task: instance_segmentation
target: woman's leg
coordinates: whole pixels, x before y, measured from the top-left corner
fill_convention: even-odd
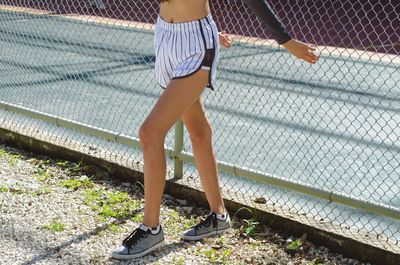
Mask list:
[[[159,224],[160,206],[165,185],[166,171],[166,162],[164,150],[164,141],[167,133],[174,124],[183,114],[200,96],[207,84],[208,80],[208,71],[200,69],[197,73],[185,78],[172,80],[167,87],[140,128],[139,133],[140,142],[143,149],[144,161],[144,171],[145,209],[143,224],[150,227],[155,227]]]
[[[192,144],[196,165],[199,172],[202,183],[205,190],[206,196],[210,206],[211,211],[221,214],[225,213],[225,208],[220,189],[219,181],[217,173],[217,165],[215,156],[212,145],[212,128],[206,116],[205,110],[200,98],[182,115],[182,119],[189,132],[190,137]]]

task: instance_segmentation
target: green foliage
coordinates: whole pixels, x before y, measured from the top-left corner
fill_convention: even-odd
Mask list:
[[[190,218],[191,219],[185,219],[185,221],[183,225],[183,226],[185,230],[190,228],[197,224],[197,219],[191,215]]]
[[[7,152],[7,151],[3,149],[0,149],[0,156],[2,156],[8,153]]]
[[[37,168],[34,174],[35,174],[35,178],[42,182],[47,180],[53,177],[54,177],[50,172],[49,174],[45,168],[38,167],[40,168]]]
[[[287,249],[294,251],[299,251],[302,246],[302,242],[299,238],[298,240],[296,240],[290,243],[287,247]]]
[[[142,213],[138,213],[134,215],[131,219],[133,221],[137,223],[141,222],[144,216],[144,214]]]
[[[56,162],[57,165],[63,168],[64,168],[68,165],[69,161],[65,160],[66,161],[60,161]]]
[[[84,178],[78,179],[74,179],[61,181],[58,185],[61,186],[71,189],[77,190],[78,188],[85,187],[94,187],[94,184],[90,178],[86,177]]]
[[[115,232],[119,232],[123,230],[119,225],[115,224],[110,224],[109,227],[111,231],[117,233]]]
[[[44,225],[41,227],[55,232],[57,232],[64,231],[65,229],[65,224],[57,222],[58,221],[53,221],[52,223],[45,225]]]
[[[8,192],[11,190],[6,186],[0,186],[0,192]]]
[[[39,188],[41,193],[44,194],[51,193],[53,190],[51,188],[47,187],[41,187]]]
[[[141,202],[138,200],[132,200],[127,192],[122,192],[116,191],[116,192],[100,190],[92,189],[84,189],[85,204],[89,206],[93,211],[97,212],[99,216],[110,218],[116,218],[121,220],[134,217],[132,211],[141,207]]]
[[[248,220],[244,219],[244,221],[246,224],[244,227],[244,232],[243,232],[247,237],[253,236],[259,223],[258,221],[257,221],[253,218],[252,218]]]
[[[224,249],[226,250],[220,249],[222,250],[217,250],[213,248],[211,248],[207,250],[202,252],[209,260],[212,263],[219,263],[226,264],[229,259],[229,255],[231,254],[231,250],[229,249]]]
[[[12,166],[14,166],[20,158],[23,158],[23,155],[17,154],[11,154],[11,159],[10,157],[9,164]]]
[[[185,258],[180,256],[181,257],[174,256],[172,259],[172,263],[178,265],[184,265],[185,263]]]

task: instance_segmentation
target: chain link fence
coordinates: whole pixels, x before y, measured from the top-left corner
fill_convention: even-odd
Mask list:
[[[230,49],[221,48],[216,91],[206,90],[202,97],[213,131],[214,148],[219,164],[221,183],[225,198],[245,202],[259,208],[268,207],[289,216],[348,235],[355,233],[400,253],[400,68],[400,3],[396,0],[353,1],[349,0],[310,1],[269,0],[271,5],[291,34],[298,39],[315,45],[322,58],[316,65],[310,65],[294,58],[272,40],[267,28],[238,0],[211,1],[211,10],[220,29],[231,33],[236,41]],[[162,92],[154,77],[153,27],[158,9],[158,1],[67,0],[45,1],[0,1],[0,100],[2,124],[12,124],[22,131],[34,130],[49,133],[71,148],[90,146],[96,155],[139,169],[142,158],[138,142],[138,129]],[[189,135],[178,126],[165,139],[169,176],[177,175],[173,166],[184,160],[183,179],[187,185],[202,189],[193,160]],[[183,146],[176,145],[183,133]]]

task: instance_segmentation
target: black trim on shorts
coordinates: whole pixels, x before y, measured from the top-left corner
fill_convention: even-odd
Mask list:
[[[205,50],[205,54],[203,60],[198,68],[194,71],[193,72],[183,76],[180,76],[171,78],[171,80],[185,78],[190,76],[198,72],[202,67],[202,66],[206,66],[210,67],[209,72],[208,80],[208,84],[207,87],[208,87],[213,91],[215,90],[214,89],[211,83],[212,67],[213,62],[215,58],[215,44],[214,35],[212,31],[213,40],[214,48],[208,49],[204,34],[203,28],[199,19],[198,21],[203,41]],[[206,18],[206,19],[209,25],[210,24],[207,17]]]

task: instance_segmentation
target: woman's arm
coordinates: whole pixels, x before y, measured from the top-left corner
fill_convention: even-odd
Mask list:
[[[264,0],[243,0],[257,16],[267,25],[268,25],[271,30],[273,37],[279,44],[283,44],[291,39],[291,37],[285,28],[272,10],[269,4]]]
[[[269,4],[264,0],[243,0],[249,7],[265,24],[269,26],[273,37],[278,43],[283,45],[287,50],[298,58],[302,59],[310,63],[315,63],[320,58],[312,52],[316,50],[315,49],[291,37],[281,22],[273,12]]]

